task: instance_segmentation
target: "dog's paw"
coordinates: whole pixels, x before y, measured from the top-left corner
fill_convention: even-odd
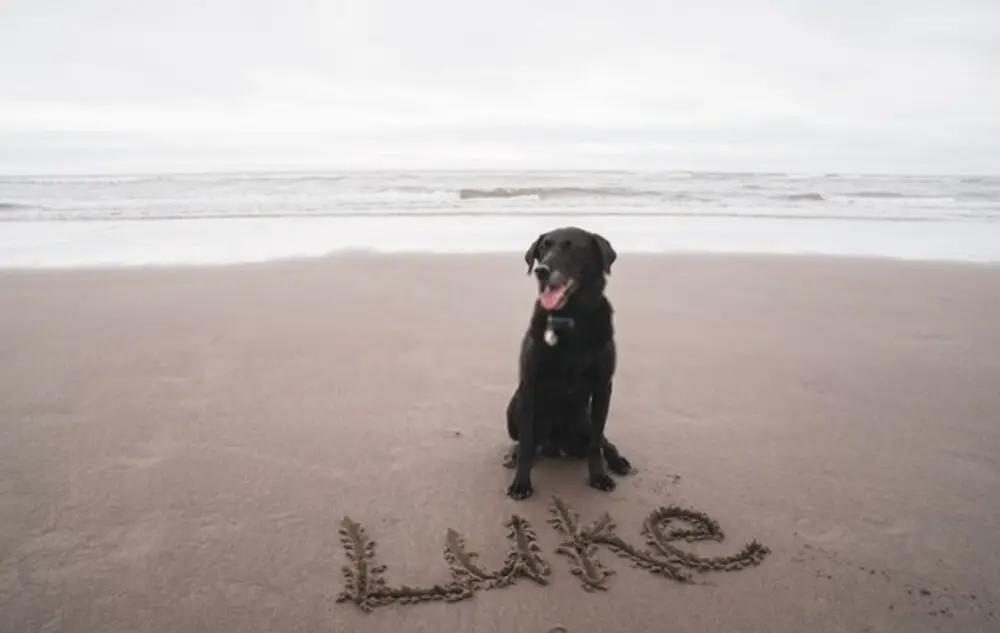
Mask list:
[[[531,496],[534,492],[531,482],[527,481],[522,482],[515,479],[507,489],[507,495],[515,500],[524,500]]]
[[[510,469],[515,468],[517,463],[518,457],[517,447],[515,446],[506,454],[504,456],[502,460],[502,464],[505,468]]]
[[[614,473],[620,475],[628,475],[633,473],[634,469],[630,462],[624,456],[619,456],[616,458],[608,459],[607,461],[609,470]]]
[[[589,476],[588,484],[592,487],[607,492],[614,490],[616,485],[613,479],[605,472],[592,472]]]

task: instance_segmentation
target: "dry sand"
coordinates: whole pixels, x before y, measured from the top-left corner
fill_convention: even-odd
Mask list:
[[[796,258],[625,257],[617,264],[608,289],[617,311],[621,363],[608,427],[612,438],[639,470],[609,494],[587,488],[584,463],[544,460],[535,469],[536,496],[519,504],[506,498],[504,407],[514,384],[518,343],[527,319],[533,292],[519,257],[357,257],[227,268],[3,273],[0,289],[0,632],[105,632],[539,632],[563,625],[571,633],[619,632],[996,631],[1000,629],[1000,275],[998,267]],[[706,512],[726,531],[722,543],[676,544],[699,554],[733,554],[755,538],[771,550],[759,565],[733,572],[696,573],[693,585],[635,568],[602,545],[591,558],[616,574],[603,578],[604,591],[585,591],[570,556],[554,551],[565,537],[548,521],[551,497],[556,494],[590,523],[607,511],[615,521],[614,534],[643,548],[642,520],[657,507],[677,504]],[[514,535],[539,544],[510,559],[514,585],[481,591],[464,600],[378,607],[370,613],[337,598],[345,588],[341,522],[348,515],[375,543],[387,586],[434,586],[453,595],[445,539],[481,554],[474,562],[488,573],[500,569],[511,546],[504,523],[515,513],[526,521]]]

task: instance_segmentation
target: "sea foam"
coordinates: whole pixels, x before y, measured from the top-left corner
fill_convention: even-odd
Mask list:
[[[1000,261],[1000,178],[852,176],[827,175],[582,172],[361,172],[357,173],[205,174],[0,178],[0,268],[173,264],[222,264],[325,255],[344,251],[472,253],[477,252],[521,252],[533,236],[553,226],[574,224],[603,232],[620,252],[798,253],[982,262]]]

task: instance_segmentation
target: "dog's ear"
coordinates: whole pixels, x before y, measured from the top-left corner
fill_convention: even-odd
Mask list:
[[[596,233],[591,233],[595,250],[599,258],[600,265],[606,275],[610,275],[612,265],[617,258],[617,254],[608,240],[601,235]]]
[[[539,248],[546,234],[542,232],[525,252],[524,258],[528,268],[527,273],[530,274],[532,270],[534,263],[539,257]]]

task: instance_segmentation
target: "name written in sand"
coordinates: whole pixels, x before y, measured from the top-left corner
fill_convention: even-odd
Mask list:
[[[586,527],[581,523],[579,515],[563,500],[554,496],[549,508],[553,516],[549,520],[562,539],[555,552],[570,558],[572,572],[587,591],[605,591],[609,588],[608,577],[615,573],[599,559],[598,550],[602,547],[629,561],[633,567],[682,583],[697,583],[692,574],[715,571],[735,571],[760,564],[771,551],[754,539],[734,555],[707,557],[684,551],[675,542],[723,541],[724,535],[719,523],[700,511],[672,505],[655,509],[644,519],[641,532],[648,548],[635,547],[616,534],[614,522],[608,512]],[[529,521],[514,514],[506,523],[509,552],[499,570],[485,570],[477,563],[478,553],[469,550],[463,537],[453,529],[447,529],[443,554],[451,575],[448,581],[423,587],[389,586],[384,577],[386,566],[376,561],[375,542],[369,538],[362,525],[345,516],[339,533],[349,563],[342,568],[346,585],[336,602],[352,602],[367,614],[377,607],[393,604],[412,604],[432,600],[455,602],[471,598],[476,592],[509,586],[523,579],[542,585],[547,585],[553,567],[542,555],[535,532]]]

